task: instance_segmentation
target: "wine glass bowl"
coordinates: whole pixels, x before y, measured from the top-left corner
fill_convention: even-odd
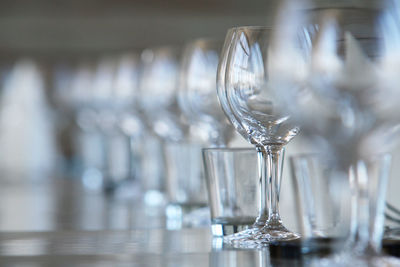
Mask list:
[[[229,53],[232,42],[236,35],[236,32],[234,28],[228,30],[225,39],[221,54],[218,65],[217,72],[217,94],[219,102],[223,111],[225,115],[238,133],[251,144],[256,144],[256,143],[246,131],[242,125],[235,116],[232,111],[232,107],[228,101],[225,86],[226,66],[229,55]]]
[[[113,96],[115,109],[119,117],[119,126],[124,134],[132,138],[140,136],[143,130],[143,123],[138,114],[138,92],[140,68],[140,57],[136,54],[130,53],[128,54],[123,54],[117,58],[117,66],[114,81]]]
[[[184,49],[181,69],[180,80],[179,105],[185,115],[195,128],[196,132],[201,132],[200,139],[212,146],[226,146],[233,137],[233,128],[224,114],[219,104],[216,94],[216,75],[220,53],[222,46],[222,42],[210,39],[198,39],[187,44]]]
[[[298,132],[298,128],[292,122],[290,117],[277,111],[274,98],[268,83],[269,75],[269,48],[268,44],[272,36],[272,29],[264,27],[244,27],[236,29],[236,36],[230,51],[230,60],[228,60],[225,81],[227,89],[227,98],[235,117],[239,120],[249,136],[259,144],[263,146],[272,144],[283,145],[287,144]]]
[[[160,47],[162,48],[146,49],[142,54],[142,62],[143,66],[140,84],[140,104],[144,120],[147,124],[149,129],[154,132],[157,136],[167,140],[178,141],[186,137],[187,131],[187,126],[182,120],[181,111],[177,102],[177,94],[179,74],[179,49],[170,47]]]
[[[391,27],[387,23],[390,16],[382,13],[382,9],[376,8],[353,8],[327,7],[303,12],[302,24],[297,21],[292,21],[292,28],[297,29],[294,36],[285,37],[292,41],[290,50],[298,54],[294,57],[289,58],[285,56],[287,48],[283,49],[278,46],[274,47],[274,51],[284,64],[285,71],[280,73],[279,81],[285,80],[291,86],[283,86],[279,96],[281,105],[286,107],[291,116],[301,127],[304,134],[312,136],[313,140],[322,141],[326,150],[331,150],[341,168],[346,169],[359,158],[368,156],[372,151],[366,148],[371,141],[378,143],[376,134],[382,134],[381,127],[392,127],[383,121],[391,120],[393,111],[397,108],[392,99],[399,95],[394,81],[389,83],[386,75],[388,56],[395,54],[388,44],[395,34],[388,34],[386,29]],[[300,64],[307,72],[301,81],[294,79],[294,72],[290,65]],[[280,43],[286,38],[277,38],[276,43]],[[297,86],[292,85],[297,82]]]

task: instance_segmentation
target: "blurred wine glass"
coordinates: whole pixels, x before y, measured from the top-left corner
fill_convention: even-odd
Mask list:
[[[70,106],[73,111],[77,127],[76,140],[73,144],[76,148],[79,165],[78,169],[84,186],[88,190],[102,191],[105,173],[105,146],[102,135],[97,123],[97,114],[94,103],[93,96],[93,79],[95,71],[95,62],[92,60],[82,60],[73,65],[71,70],[59,69],[58,78],[56,81],[61,88],[69,83],[70,91],[61,89],[60,98],[68,106]]]
[[[153,164],[162,161],[165,165],[161,173],[166,176],[161,178],[165,183],[166,195],[169,203],[166,210],[167,218],[167,228],[174,229],[181,227],[182,223],[186,225],[198,225],[209,221],[209,211],[206,207],[206,196],[205,181],[203,176],[201,156],[201,142],[196,138],[192,136],[193,131],[189,131],[190,123],[178,104],[179,84],[179,77],[181,69],[181,60],[182,52],[180,48],[163,47],[161,48],[145,50],[142,54],[143,67],[140,98],[143,115],[149,132],[153,137],[146,136],[147,141],[158,141],[158,149],[162,148],[162,153],[157,152],[155,148],[147,150],[149,161]],[[163,166],[158,163],[158,168]]]
[[[183,123],[180,110],[177,104],[177,86],[179,70],[179,49],[168,47],[159,47],[161,48],[146,49],[141,53],[142,69],[140,81],[139,107],[141,116],[145,125],[145,129],[142,147],[143,171],[142,177],[144,186],[147,192],[149,203],[153,198],[157,203],[160,196],[164,197],[166,177],[165,155],[163,149],[165,143],[176,142],[182,141],[185,137],[188,129],[187,125]]]
[[[177,90],[180,56],[178,48],[165,47],[154,49],[148,49],[142,52],[143,68],[140,89],[140,102],[142,111],[149,129],[163,139],[171,141],[179,141],[186,137],[188,127],[184,122],[177,101]]]
[[[398,76],[392,71],[399,63],[400,31],[399,8],[396,2],[388,1],[370,1],[363,3],[352,2],[321,5],[315,1],[289,1],[282,10],[277,22],[278,28],[273,47],[273,57],[274,88],[281,88],[276,93],[281,104],[301,126],[304,136],[309,138],[331,163],[333,171],[332,179],[349,179],[353,193],[351,201],[352,212],[350,235],[344,250],[323,264],[335,266],[365,265],[382,266],[392,260],[380,256],[383,225],[383,212],[385,200],[387,167],[381,170],[379,176],[375,175],[377,169],[370,166],[370,157],[377,157],[389,149],[398,135],[399,121],[394,114],[398,112],[398,106],[393,99],[399,99]],[[298,10],[299,4],[307,5],[312,9],[306,10]]]
[[[134,53],[125,53],[117,57],[117,66],[115,74],[113,89],[113,95],[115,110],[118,120],[118,127],[125,137],[125,141],[123,145],[127,150],[124,150],[121,146],[121,150],[125,152],[127,162],[125,162],[126,179],[134,183],[134,186],[128,184],[122,187],[129,195],[138,194],[134,189],[138,189],[140,186],[140,179],[142,172],[142,165],[140,151],[140,143],[142,139],[144,128],[143,122],[139,114],[138,96],[139,94],[139,82],[141,69],[140,56]]]
[[[219,57],[222,47],[222,42],[208,39],[199,39],[186,45],[184,50],[181,69],[180,80],[179,105],[191,124],[192,130],[192,135],[199,136],[197,137],[209,146],[226,146],[233,138],[234,129],[223,113],[216,94],[216,77]]]
[[[124,182],[133,178],[132,153],[130,149],[131,139],[141,132],[141,123],[134,108],[135,94],[138,88],[139,60],[132,54],[125,54],[116,56],[111,55],[88,61],[63,66],[57,69],[55,76],[55,81],[58,93],[57,97],[67,110],[72,110],[79,130],[77,134],[78,139],[76,146],[82,162],[82,179],[86,188],[92,190],[104,190],[111,193],[123,187]],[[65,87],[72,88],[65,91]]]

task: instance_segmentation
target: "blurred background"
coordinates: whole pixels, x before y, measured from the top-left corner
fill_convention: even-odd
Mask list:
[[[274,2],[270,1],[253,0],[249,1],[229,0],[216,0],[187,1],[179,0],[166,1],[90,0],[55,1],[45,0],[32,1],[26,0],[8,1],[0,1],[0,66],[2,77],[3,90],[6,77],[10,73],[18,60],[34,60],[38,72],[36,77],[43,84],[44,98],[53,112],[48,119],[57,124],[55,145],[58,156],[58,160],[68,159],[74,155],[73,147],[70,143],[71,128],[67,119],[68,115],[64,109],[61,114],[57,114],[62,104],[57,97],[55,88],[57,67],[73,66],[84,61],[95,61],[102,56],[115,55],[120,53],[133,52],[140,53],[144,48],[167,45],[181,45],[195,38],[204,37],[223,39],[228,28],[240,25],[262,25],[268,23],[269,14],[273,13]]]
[[[71,130],[68,119],[69,114],[65,110],[57,97],[56,85],[58,81],[55,72],[61,68],[70,69],[83,62],[94,65],[100,57],[129,52],[140,53],[144,48],[171,45],[181,46],[186,42],[201,37],[223,39],[228,28],[241,25],[262,25],[270,23],[275,6],[274,1],[253,0],[249,1],[231,0],[211,0],[191,1],[177,0],[165,1],[153,0],[149,1],[107,0],[81,0],[61,1],[39,0],[35,1],[25,0],[6,0],[0,2],[0,71],[3,91],[6,80],[18,60],[33,60],[38,70],[37,77],[43,85],[44,99],[53,113],[48,119],[56,124],[55,146],[58,160],[70,159],[74,153],[70,138]]]

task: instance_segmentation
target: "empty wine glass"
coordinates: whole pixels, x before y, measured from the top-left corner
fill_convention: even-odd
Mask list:
[[[218,101],[216,90],[216,77],[219,57],[223,42],[210,39],[198,39],[187,44],[184,49],[181,63],[180,82],[178,95],[179,105],[185,118],[187,118],[189,125],[189,142],[191,147],[196,146],[195,153],[201,157],[201,148],[208,147],[223,147],[227,146],[234,136],[234,129],[224,114]],[[197,184],[202,186],[193,187],[192,191],[200,193],[202,188],[206,189],[202,162],[200,159],[201,178],[197,177]],[[208,223],[210,212],[208,207],[202,210],[204,211],[202,216]],[[186,175],[179,184],[185,184],[185,181],[191,179]],[[206,205],[207,199],[206,194],[201,194],[204,198],[202,203]],[[222,156],[219,160],[223,162]],[[192,193],[190,194],[193,196],[197,195]],[[185,165],[193,164],[192,162]],[[196,181],[193,177],[191,180]],[[233,180],[228,182],[234,183]]]
[[[179,76],[179,49],[168,47],[143,50],[142,57],[143,63],[142,78],[140,84],[140,102],[142,111],[149,128],[157,135],[165,140],[174,141],[179,141],[183,139],[187,133],[187,124],[184,123],[177,101],[177,87]]]
[[[232,30],[234,32],[228,32],[227,40],[231,44],[224,47],[230,51],[223,53],[228,53],[225,66],[220,66],[220,71],[223,67],[225,74],[219,75],[223,82],[219,82],[220,87],[219,97],[225,111],[238,131],[252,143],[258,145],[260,153],[261,177],[268,181],[267,194],[269,206],[268,218],[263,228],[256,230],[251,234],[238,240],[234,236],[233,240],[244,244],[248,241],[248,245],[263,244],[273,241],[297,239],[298,235],[290,231],[283,226],[279,213],[279,198],[280,182],[285,145],[298,133],[298,128],[292,122],[289,116],[278,113],[275,106],[274,99],[269,83],[269,46],[273,31],[267,27],[239,27]]]
[[[371,189],[371,184],[380,184],[375,180],[387,175],[388,168],[383,168],[380,175],[374,175],[375,168],[371,168],[367,162],[371,155],[379,154],[390,148],[398,132],[399,119],[393,114],[398,113],[398,106],[393,99],[399,99],[398,76],[394,74],[394,68],[399,65],[400,30],[399,9],[395,2],[381,1],[370,1],[356,5],[351,1],[339,4],[320,6],[314,2],[292,1],[282,11],[277,23],[278,27],[273,49],[274,59],[278,64],[272,65],[276,74],[272,83],[274,88],[281,88],[274,94],[279,96],[279,101],[300,125],[304,134],[333,162],[332,167],[334,175],[331,179],[349,179],[353,192],[351,204],[352,213],[350,235],[345,250],[329,260],[318,263],[330,266],[349,266],[354,265],[367,266],[382,266],[386,264],[399,264],[388,258],[381,257],[380,252],[383,227],[383,211],[385,195],[385,185]],[[314,9],[299,11],[294,8],[300,3],[310,5]]]
[[[240,240],[248,240],[260,232],[258,228],[262,228],[268,218],[267,187],[267,180],[264,174],[267,171],[263,170],[267,167],[264,163],[264,154],[262,146],[258,144],[246,131],[239,121],[236,118],[231,110],[232,109],[226,98],[227,96],[225,89],[225,77],[226,65],[232,41],[236,35],[236,31],[234,28],[228,30],[219,61],[217,72],[217,91],[219,102],[225,114],[238,133],[245,139],[256,146],[258,157],[258,165],[259,185],[260,195],[258,209],[258,216],[251,229],[244,230],[229,237],[230,242],[240,242]]]
[[[137,90],[138,58],[131,54],[125,54],[120,56],[108,56],[90,61],[78,63],[75,69],[71,68],[69,72],[65,72],[65,67],[58,72],[59,86],[71,88],[71,93],[58,96],[76,113],[76,121],[79,128],[79,147],[83,170],[82,177],[85,187],[91,190],[102,190],[121,196],[120,192],[128,192],[123,185],[132,177],[131,166],[130,137],[136,135],[140,132],[141,124],[132,106],[135,99],[135,90]],[[130,195],[135,191],[131,190]]]
[[[70,82],[71,93],[66,100],[74,111],[75,119],[78,129],[76,145],[81,164],[81,171],[82,181],[86,189],[91,190],[102,190],[105,173],[105,145],[103,137],[97,123],[97,114],[93,100],[93,79],[95,68],[94,62],[90,61],[80,61],[71,73]]]
[[[129,138],[124,134],[119,126],[121,109],[127,106],[131,101],[129,97],[130,92],[118,83],[120,78],[118,71],[120,71],[121,60],[114,56],[110,55],[101,57],[96,64],[96,68],[93,79],[93,90],[92,99],[96,112],[96,121],[99,129],[100,129],[105,146],[105,171],[104,188],[105,192],[115,194],[122,183],[129,179],[130,172],[129,147]],[[120,94],[124,95],[122,101]]]
[[[114,176],[120,177],[120,181],[117,187],[116,196],[131,197],[139,196],[139,179],[141,171],[140,156],[137,145],[143,132],[143,124],[138,114],[137,107],[138,92],[140,68],[140,57],[136,54],[132,52],[123,54],[115,57],[116,64],[110,101],[112,104],[112,111],[116,118],[116,129],[118,134],[114,136],[112,146],[110,150],[111,157],[110,158],[112,169]]]
[[[174,47],[161,47],[159,48],[147,49],[142,52],[142,70],[140,82],[140,92],[139,97],[140,113],[146,126],[142,149],[144,162],[143,172],[144,184],[147,189],[157,188],[158,191],[164,191],[166,179],[164,179],[168,172],[165,165],[166,161],[165,156],[165,143],[177,143],[185,140],[188,132],[188,126],[184,121],[177,100],[177,93],[179,76],[180,50]]]
[[[213,146],[226,146],[233,137],[233,127],[227,119],[222,110],[216,94],[216,76],[219,57],[222,46],[222,42],[209,39],[199,39],[186,45],[183,55],[180,78],[179,103],[182,110],[194,129],[191,134],[199,137],[205,144]]]

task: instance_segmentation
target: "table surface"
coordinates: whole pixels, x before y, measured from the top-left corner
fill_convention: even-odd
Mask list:
[[[3,180],[0,185],[0,266],[159,266],[297,266],[308,266],[313,257],[295,256],[282,250],[274,251],[270,249],[258,250],[241,250],[224,247],[221,239],[212,238],[209,227],[193,228],[185,228],[177,230],[167,230],[163,206],[145,206],[139,198],[121,198],[107,197],[103,193],[87,192],[77,180],[56,178],[31,181],[21,180]]]

